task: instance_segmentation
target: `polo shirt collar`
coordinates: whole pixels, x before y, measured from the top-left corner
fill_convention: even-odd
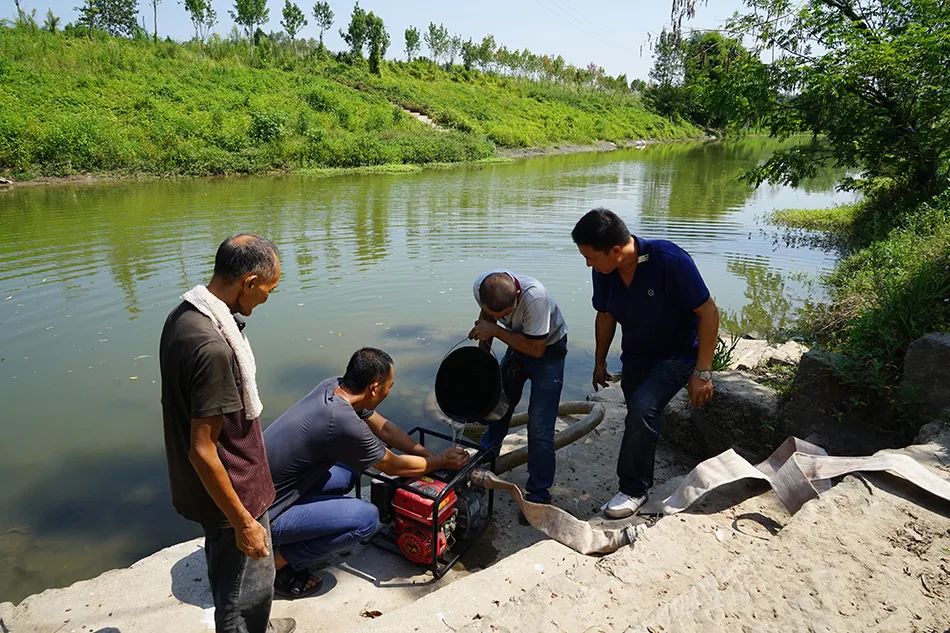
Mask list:
[[[633,237],[635,241],[638,255],[638,265],[649,261],[652,250],[652,241],[645,238],[641,238],[634,235]]]

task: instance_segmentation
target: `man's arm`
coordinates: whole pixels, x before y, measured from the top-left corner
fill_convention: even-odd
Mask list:
[[[419,456],[415,455],[398,455],[387,449],[382,459],[374,464],[377,469],[388,475],[414,477],[445,468],[458,471],[468,460],[469,456],[464,450],[458,447],[453,447],[448,449],[440,455]]]
[[[436,455],[417,442],[403,430],[380,414],[374,411],[365,421],[371,430],[386,446],[393,447],[405,454],[423,457],[436,457]]]
[[[598,312],[595,318],[595,362],[592,380],[592,384],[595,391],[602,387],[607,387],[612,377],[607,370],[607,356],[616,331],[616,319],[608,312]]]
[[[476,321],[476,326],[478,322],[487,322],[495,325],[496,320],[484,311],[484,309],[481,309]],[[493,340],[492,336],[484,340],[479,340],[479,347],[485,351],[491,351]],[[473,329],[469,335],[469,339],[476,338],[472,336]]]
[[[209,495],[235,530],[235,537],[238,549],[255,560],[269,556],[266,540],[266,531],[246,509],[237,494],[218,454],[216,445],[223,423],[223,415],[203,418],[192,418],[191,425],[189,459]]]
[[[497,338],[512,348],[528,356],[539,358],[543,356],[546,348],[546,338],[530,338],[520,333],[515,333],[500,326],[493,322],[478,320],[469,336],[483,342]]]
[[[719,321],[719,311],[711,296],[707,301],[693,311],[698,317],[698,333],[699,345],[697,355],[696,371],[712,370],[712,361],[718,337]],[[710,400],[713,394],[713,385],[712,380],[706,381],[693,374],[690,378],[688,384],[688,390],[693,406],[702,407]]]

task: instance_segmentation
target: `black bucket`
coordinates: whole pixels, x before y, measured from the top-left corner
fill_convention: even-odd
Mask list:
[[[438,405],[445,415],[460,422],[483,421],[500,418],[507,408],[508,400],[502,391],[500,366],[493,354],[476,346],[465,346],[451,351],[442,361],[437,372],[435,384],[435,394]]]

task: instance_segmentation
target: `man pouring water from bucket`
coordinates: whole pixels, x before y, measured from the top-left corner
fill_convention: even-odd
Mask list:
[[[556,466],[555,447],[555,425],[562,386],[567,348],[567,326],[555,300],[538,280],[503,270],[486,272],[476,279],[473,288],[474,297],[480,308],[478,319],[468,335],[469,339],[478,340],[483,349],[490,350],[493,340],[497,338],[509,346],[501,362],[502,387],[509,405],[499,419],[487,422],[488,427],[481,441],[482,448],[498,450],[508,432],[513,412],[521,398],[525,382],[532,382],[528,411],[528,480],[526,486],[526,500],[538,503],[551,503],[550,488],[553,484]],[[524,525],[528,524],[522,515],[518,520]]]

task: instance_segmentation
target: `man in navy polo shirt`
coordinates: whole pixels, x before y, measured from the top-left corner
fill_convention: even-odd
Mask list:
[[[601,208],[590,211],[579,220],[572,231],[572,238],[592,271],[593,306],[597,313],[595,321],[595,363],[592,383],[595,390],[610,383],[606,359],[618,322],[622,331],[622,388],[627,405],[625,427],[617,467],[619,490],[606,506],[606,514],[614,519],[635,514],[646,500],[653,483],[655,448],[661,431],[663,410],[672,397],[687,383],[692,406],[703,407],[713,395],[712,362],[719,326],[718,310],[693,260],[687,252],[672,242],[639,238],[631,235],[624,222],[613,212]]]

